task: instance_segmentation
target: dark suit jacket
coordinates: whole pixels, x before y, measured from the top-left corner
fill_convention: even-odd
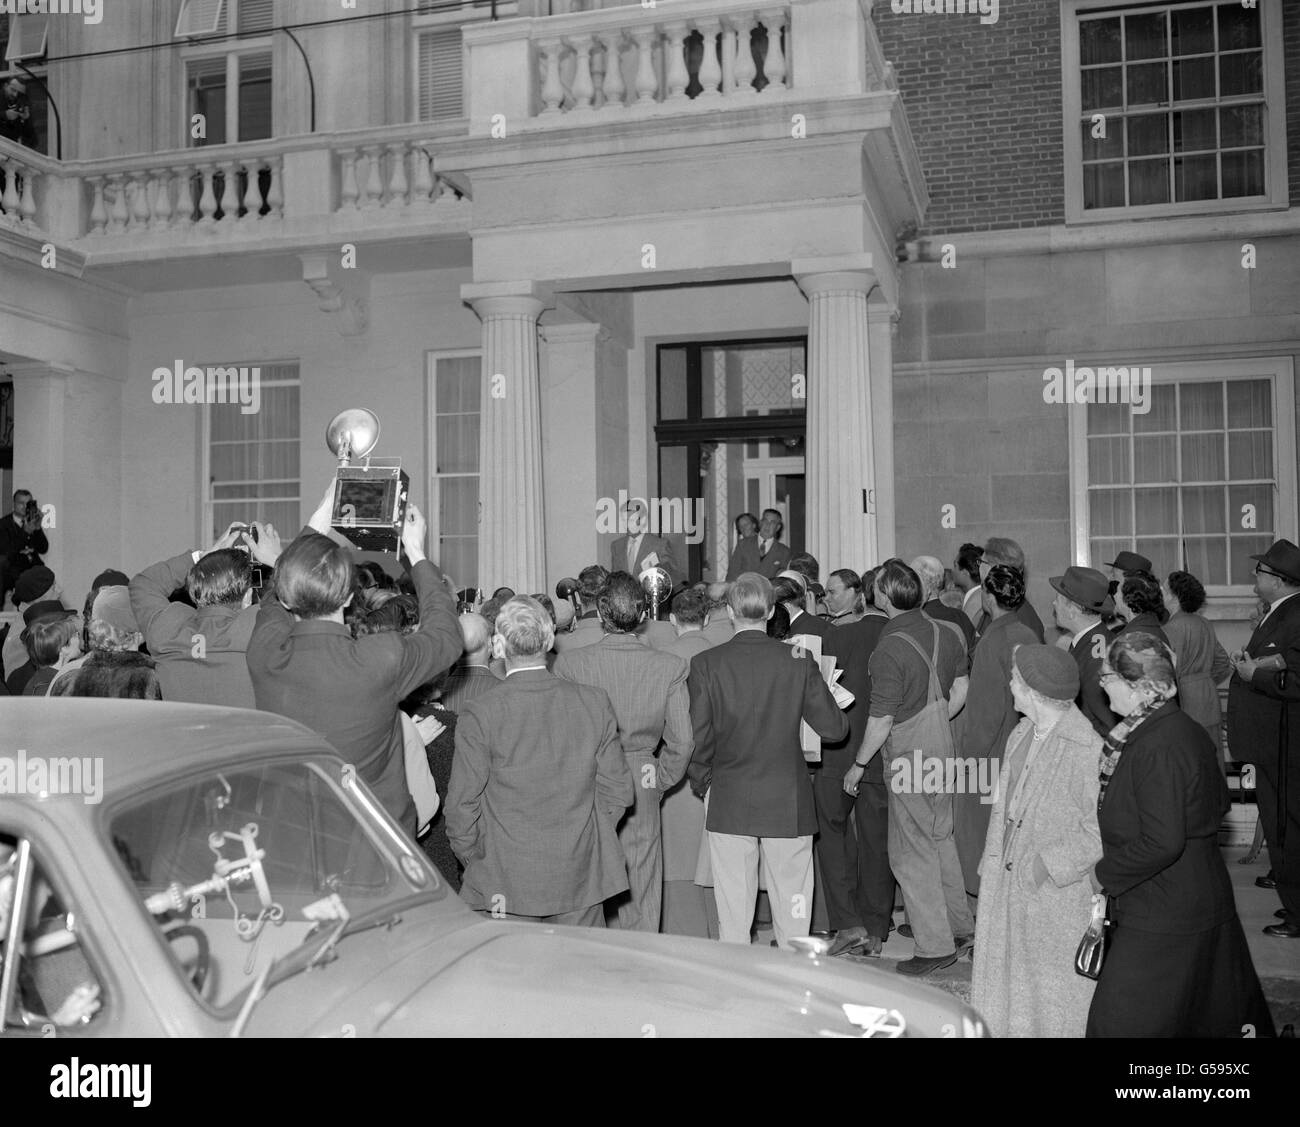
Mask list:
[[[1105,738],[1121,718],[1110,709],[1108,696],[1100,683],[1101,669],[1105,655],[1113,638],[1100,621],[1094,628],[1070,646],[1070,652],[1075,659],[1080,674],[1080,692],[1075,701],[1096,732]],[[1101,656],[1095,656],[1095,651],[1099,652]]]
[[[655,775],[659,791],[668,790],[683,777],[694,746],[686,684],[688,664],[674,655],[657,651],[632,634],[609,634],[598,643],[559,656],[553,671],[560,678],[601,689],[608,695],[617,719],[619,740],[625,754],[652,754],[663,744]]]
[[[847,739],[835,742],[823,742],[821,772],[827,778],[842,778],[854,761],[865,735],[870,713],[871,685],[869,662],[881,633],[890,620],[886,617],[870,615],[856,622],[828,629],[823,642],[823,654],[835,656],[838,667],[845,671],[839,683],[855,695],[855,700],[844,713],[849,722],[850,730]],[[883,756],[877,755],[872,757],[864,775],[865,781],[883,783]]]
[[[210,704],[252,709],[257,707],[245,655],[258,613],[256,606],[210,606],[198,609],[183,603],[169,601],[170,595],[184,584],[194,560],[188,551],[145,569],[130,581],[129,592],[132,611],[143,633],[150,655],[156,659],[156,672],[164,700]],[[197,640],[203,637],[203,648],[197,651]]]
[[[675,559],[671,542],[663,537],[646,532],[642,538],[637,555],[636,565],[632,572],[633,576],[638,578],[643,568],[647,566],[644,560],[652,554],[657,556],[657,565],[667,571],[674,587],[684,580],[684,574]],[[615,540],[611,552],[611,572],[628,570],[627,560],[628,536],[623,536]]]
[[[1161,626],[1159,619],[1154,613],[1147,612],[1135,616],[1113,633],[1111,640],[1113,641],[1123,635],[1135,632],[1143,632],[1153,635],[1168,646],[1170,644],[1167,636]]]
[[[757,534],[739,538],[731,555],[727,572],[725,577],[727,582],[732,582],[742,574],[748,572],[757,572],[759,563]]]
[[[1040,618],[1027,598],[1014,612],[1017,619],[1027,626],[1035,634],[1037,642],[1041,644],[1045,642],[1045,631]],[[991,618],[981,610],[976,628],[977,640],[982,637],[991,622]]]
[[[455,713],[459,714],[469,702],[500,685],[502,681],[486,666],[466,666],[458,664],[450,673],[444,685],[442,695],[438,703],[444,708]]]
[[[353,639],[345,624],[320,620],[296,621],[270,593],[261,603],[246,656],[258,708],[294,719],[319,733],[350,763],[383,806],[413,834],[416,811],[406,784],[403,733],[399,718],[399,701],[452,665],[464,650],[453,601],[435,564],[426,560],[414,565],[412,576],[419,604],[419,627],[413,634],[382,633]]]
[[[812,791],[800,742],[800,720],[806,720],[823,739],[843,740],[850,728],[811,657],[753,630],[743,630],[727,642],[696,656],[691,663],[688,683],[696,749],[688,771],[696,794],[711,790],[706,827],[711,832],[760,837],[794,837],[812,835],[818,830]]]
[[[809,634],[825,639],[827,635],[837,628],[827,621],[804,611],[792,622],[790,631],[791,635],[802,634]]]
[[[1279,673],[1259,670],[1248,684],[1234,671],[1229,686],[1227,713],[1228,745],[1234,759],[1250,763],[1277,764],[1280,724],[1283,708],[1288,710],[1289,791],[1293,804],[1300,793],[1300,595],[1294,595],[1281,604],[1254,631],[1246,647],[1247,655],[1257,658],[1277,654],[1286,660],[1285,690],[1278,687]]]
[[[968,656],[974,648],[976,640],[976,629],[969,617],[959,609],[946,606],[937,597],[925,603],[922,608],[923,612],[933,619],[951,622],[960,628],[965,639]],[[1042,633],[1041,623],[1038,632],[1040,642]]]
[[[499,909],[510,914],[545,916],[587,908],[628,889],[625,859],[615,827],[634,798],[634,782],[618,740],[616,717],[604,691],[563,680],[541,668],[510,674],[499,687],[470,703],[458,717],[452,771],[445,808],[448,839],[465,866],[461,896],[473,909]]]
[[[1218,847],[1218,830],[1230,800],[1218,762],[1217,752],[1203,727],[1182,712],[1174,702],[1167,702],[1137,728],[1122,750],[1098,815],[1104,853],[1096,873],[1111,901],[1111,917],[1120,928],[1168,934],[1193,934],[1217,927],[1234,917],[1235,907],[1230,880]]]
[[[49,551],[48,539],[41,527],[29,534],[23,525],[15,521],[13,511],[0,518],[0,560],[8,562],[11,586],[14,578],[24,569],[42,564],[42,556]],[[26,549],[31,549],[31,555],[23,555]]]
[[[791,550],[789,546],[779,540],[774,541],[766,555],[760,558],[757,556],[758,548],[758,538],[756,538],[754,551],[757,565],[752,569],[769,579],[774,579],[780,572],[788,569],[791,556]]]

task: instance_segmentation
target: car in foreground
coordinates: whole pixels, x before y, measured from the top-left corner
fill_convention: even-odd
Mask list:
[[[700,939],[533,924],[490,918],[467,909],[418,847],[384,811],[350,765],[307,728],[267,713],[182,704],[59,698],[0,702],[0,1034],[7,1036],[925,1036],[984,1036],[981,1019],[954,997],[879,969],[828,959],[810,942],[804,953],[724,945]]]

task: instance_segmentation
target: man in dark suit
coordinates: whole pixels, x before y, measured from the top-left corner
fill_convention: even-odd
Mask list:
[[[943,585],[944,567],[937,557],[919,556],[911,561],[910,565],[917,574],[925,589],[922,607],[923,613],[932,619],[950,622],[959,627],[965,640],[967,655],[971,654],[976,641],[976,629],[970,618],[958,608],[945,606],[938,597]]]
[[[276,567],[274,590],[264,594],[246,653],[257,707],[298,721],[323,736],[369,785],[379,802],[413,837],[416,831],[416,807],[407,786],[399,701],[449,668],[461,654],[462,640],[456,620],[454,592],[423,550],[427,524],[415,505],[409,505],[402,537],[419,605],[419,624],[414,634],[378,633],[353,639],[342,614],[352,597],[352,567],[349,551],[323,533],[330,527],[334,482],[306,528],[281,554]]]
[[[42,527],[42,515],[30,492],[18,489],[13,495],[14,510],[0,518],[0,610],[4,610],[4,603],[9,591],[14,589],[19,576],[28,569],[41,566],[43,554],[49,551],[48,540]]]
[[[1079,669],[1080,691],[1075,702],[1100,736],[1106,737],[1121,718],[1110,709],[1108,697],[1100,683],[1102,665],[1112,639],[1102,619],[1114,607],[1108,592],[1108,582],[1101,572],[1092,568],[1070,566],[1063,576],[1049,577],[1049,583],[1059,593],[1052,606],[1056,622],[1070,637],[1069,649]]]
[[[1269,936],[1300,939],[1300,547],[1286,540],[1277,540],[1264,555],[1255,555],[1255,593],[1270,606],[1249,639],[1245,651],[1233,655],[1234,674],[1230,682],[1227,715],[1228,747],[1235,759],[1256,766],[1257,801],[1272,864],[1272,877],[1282,904],[1282,922],[1263,929]]]
[[[459,662],[448,674],[439,703],[445,708],[458,714],[473,700],[499,685],[500,681],[490,670],[493,627],[481,614],[469,612],[460,615],[458,620],[465,652]]]
[[[598,563],[584,568],[579,572],[577,594],[581,611],[571,630],[556,635],[555,650],[557,654],[597,643],[604,634],[597,608],[599,599],[607,589],[610,572]]]
[[[545,655],[554,640],[551,619],[541,604],[526,596],[509,600],[498,615],[493,647],[508,669],[503,684],[467,705],[457,722],[453,765],[445,812],[448,838],[465,867],[461,896],[470,907],[490,915],[577,926],[604,927],[603,902],[629,888],[626,865],[615,827],[635,796],[635,784],[619,743],[617,720],[605,691],[558,678],[545,668]]]
[[[813,892],[812,839],[817,827],[814,800],[800,741],[800,720],[806,721],[823,739],[842,740],[850,727],[812,658],[766,636],[765,627],[773,612],[771,584],[763,577],[750,572],[736,579],[727,596],[735,633],[732,640],[696,656],[691,663],[688,685],[696,751],[689,767],[692,789],[707,796],[706,825],[718,904],[721,941],[748,944],[756,901],[760,858],[764,869],[778,946],[808,934]]]
[[[757,534],[759,526],[758,518],[749,513],[742,513],[735,521],[738,539],[731,555],[726,577],[726,582],[731,582],[747,571],[756,571],[759,563]]]
[[[611,552],[610,572],[625,571],[638,579],[645,570],[655,567],[663,568],[668,574],[674,589],[685,578],[675,559],[672,544],[667,538],[649,531],[649,518],[645,503],[637,497],[627,503],[627,522],[628,534],[615,540]]]
[[[888,618],[872,614],[856,622],[828,629],[823,641],[823,654],[833,656],[843,675],[839,683],[856,697],[845,713],[851,727],[846,740],[823,743],[821,765],[813,768],[812,777],[819,829],[816,851],[822,874],[817,897],[826,904],[829,927],[836,932],[830,954],[858,953],[877,958],[888,936],[893,912],[895,883],[888,857],[888,799],[881,757],[873,757],[864,774],[856,797],[845,792],[842,782],[866,736],[871,700],[870,659]]]
[[[621,929],[658,932],[661,918],[663,872],[661,842],[660,803],[662,795],[683,777],[693,746],[687,690],[687,663],[675,656],[655,650],[634,633],[646,616],[646,596],[641,586],[629,573],[615,572],[598,607],[606,635],[597,643],[558,656],[553,671],[560,678],[604,690],[614,708],[623,754],[636,784],[634,804],[617,828],[626,859],[631,897],[616,906]]]
[[[780,538],[783,528],[783,518],[776,509],[764,509],[760,523],[757,542],[758,562],[755,571],[769,580],[773,579],[783,571],[788,569],[791,553],[789,546],[781,542]]]
[[[803,577],[798,573],[788,571],[775,579],[772,584],[774,603],[779,603],[785,606],[790,617],[790,627],[788,636],[807,634],[822,638],[833,628],[830,623],[806,611],[806,593]]]

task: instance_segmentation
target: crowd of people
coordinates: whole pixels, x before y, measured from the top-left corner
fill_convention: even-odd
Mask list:
[[[776,946],[821,932],[832,954],[877,958],[894,928],[915,944],[898,973],[923,977],[972,955],[972,1001],[997,1035],[1232,1036],[1273,1032],[1217,841],[1228,802],[1218,685],[1230,677],[1227,741],[1233,759],[1253,764],[1280,909],[1269,936],[1300,939],[1300,787],[1285,788],[1286,766],[1300,770],[1300,548],[1282,539],[1254,559],[1261,616],[1244,651],[1228,656],[1203,615],[1205,589],[1185,570],[1157,579],[1149,559],[1123,551],[1103,571],[1076,566],[1055,577],[1050,631],[1028,601],[1025,553],[1007,537],[961,546],[950,568],[933,555],[830,571],[823,588],[818,561],[781,543],[780,513],[743,514],[727,582],[676,584],[662,619],[655,617],[638,569],[679,570],[641,523],[614,545],[611,569],[593,562],[559,594],[461,591],[425,555],[426,521],[412,505],[401,536],[402,575],[362,562],[330,530],[333,484],[305,528],[287,545],[269,524],[234,525],[207,551],[184,551],[133,576],[109,569],[97,577],[80,613],[66,607],[21,493],[0,537],[24,629],[3,648],[6,691],[31,696],[112,696],[251,707],[293,718],[319,733],[350,764],[472,908],[492,917],[689,935],[748,945],[768,912]],[[1075,974],[1074,953],[1099,895],[1107,903],[1111,938],[1098,980]],[[895,924],[898,892],[907,918]]]

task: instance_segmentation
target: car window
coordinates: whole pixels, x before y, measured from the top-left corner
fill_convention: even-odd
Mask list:
[[[105,1001],[100,977],[95,973],[77,933],[77,920],[29,842],[23,850],[19,836],[0,829],[0,985],[8,986],[8,996],[0,1001],[5,1008],[1,1025],[6,1034],[22,1031],[49,1036],[57,1032],[95,1024],[102,1019]],[[10,951],[10,933],[16,920],[20,937],[17,951]],[[21,903],[16,899],[21,875],[24,886]]]
[[[345,798],[325,765],[311,761],[280,762],[213,771],[120,805],[110,814],[109,829],[113,846],[191,989],[215,1009],[226,1007],[248,987],[269,962],[295,949],[321,926],[371,913],[412,894],[437,888],[437,878],[421,867],[399,866],[375,843],[376,832]]]

